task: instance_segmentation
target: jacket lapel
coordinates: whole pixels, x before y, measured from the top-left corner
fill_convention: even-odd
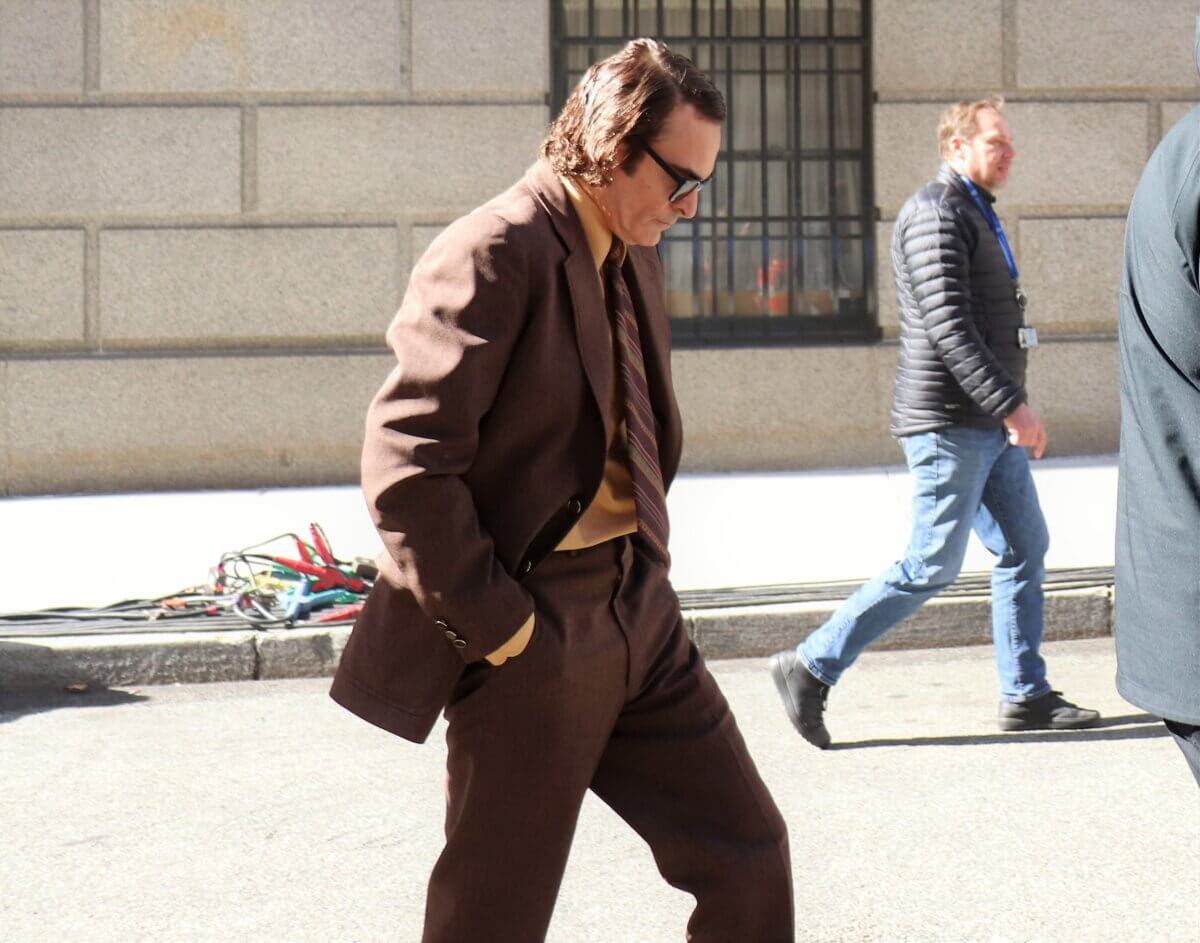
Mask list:
[[[613,387],[615,376],[615,363],[607,312],[602,297],[593,257],[586,243],[582,250],[573,251],[566,261],[565,269],[572,301],[577,343],[583,367],[604,422],[606,443],[612,439],[615,419],[612,415]]]
[[[558,235],[568,252],[564,267],[570,295],[577,344],[583,368],[604,423],[605,441],[610,441],[614,430],[614,419],[611,406],[614,392],[615,366],[610,328],[594,260],[580,221],[561,183],[546,161],[537,161],[526,174],[528,184],[548,213]]]

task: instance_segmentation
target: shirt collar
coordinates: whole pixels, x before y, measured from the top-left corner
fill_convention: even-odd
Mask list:
[[[597,271],[601,269],[612,246],[614,235],[598,205],[584,190],[578,182],[569,177],[561,176],[560,180],[569,199],[580,219]],[[627,251],[623,246],[622,264]]]

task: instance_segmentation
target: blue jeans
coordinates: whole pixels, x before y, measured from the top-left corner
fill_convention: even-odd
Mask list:
[[[1004,429],[957,426],[905,437],[900,440],[915,486],[912,509],[913,526],[906,555],[881,575],[858,589],[828,620],[797,647],[797,654],[812,675],[832,686],[868,645],[952,584],[959,574],[972,528],[997,559],[991,578],[993,639],[1002,699],[1022,702],[1048,693],[1045,664],[1039,653],[1043,627],[1043,596],[1044,556],[1048,546],[1048,533],[1024,449],[1008,445]]]

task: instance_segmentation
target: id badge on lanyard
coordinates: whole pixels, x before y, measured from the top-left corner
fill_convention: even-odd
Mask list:
[[[1019,273],[1011,247],[998,217],[989,204],[985,201],[973,182],[967,176],[959,174],[959,176],[976,206],[987,221],[997,240],[1005,260],[1007,268],[1013,284],[1015,301],[1023,315],[1027,306],[1027,297],[1019,284]],[[1031,327],[1021,327],[1017,333],[1018,346],[1024,349],[1031,349],[1038,346],[1037,331]]]

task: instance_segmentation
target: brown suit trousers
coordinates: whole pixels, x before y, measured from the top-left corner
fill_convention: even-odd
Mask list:
[[[793,940],[792,888],[786,828],[749,755],[726,702],[687,634],[666,572],[629,537],[588,549],[551,554],[525,584],[536,603],[536,631],[525,653],[499,667],[475,662],[462,675],[448,707],[449,782],[445,848],[431,874],[424,943],[528,943],[545,938],[583,797],[589,787],[646,840],[666,881],[697,897],[688,939],[713,943],[761,943]],[[619,919],[636,921],[636,904]],[[620,931],[637,932],[634,922]]]

